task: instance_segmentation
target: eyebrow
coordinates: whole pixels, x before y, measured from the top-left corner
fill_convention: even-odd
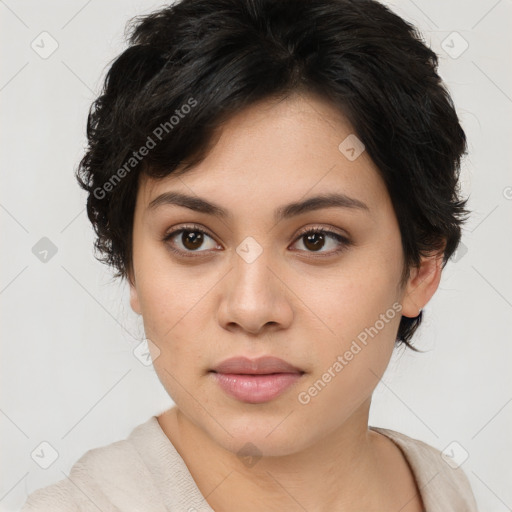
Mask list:
[[[303,201],[293,202],[276,209],[274,213],[274,220],[277,222],[312,211],[327,208],[339,208],[354,209],[369,212],[369,208],[364,202],[341,193],[329,193],[312,197]],[[224,219],[233,217],[229,211],[217,205],[197,196],[191,196],[177,192],[167,192],[158,196],[150,202],[146,209],[148,211],[153,211],[164,205],[175,205],[187,208],[191,210]]]

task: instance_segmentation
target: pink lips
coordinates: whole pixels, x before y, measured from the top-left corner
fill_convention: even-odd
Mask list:
[[[212,370],[217,382],[226,393],[239,400],[250,403],[260,403],[269,401],[278,396],[295,383],[305,372],[281,359],[274,357],[264,356],[254,360],[244,357],[236,357],[225,360]]]

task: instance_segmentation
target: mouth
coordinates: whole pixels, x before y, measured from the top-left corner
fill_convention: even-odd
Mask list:
[[[254,360],[244,357],[229,358],[210,371],[220,388],[229,396],[243,402],[256,404],[270,401],[279,396],[296,383],[306,372],[279,358],[265,356]]]

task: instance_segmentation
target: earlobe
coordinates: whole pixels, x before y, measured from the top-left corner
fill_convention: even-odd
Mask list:
[[[423,258],[419,267],[413,269],[402,298],[402,315],[411,318],[418,316],[420,312],[429,301],[434,294],[438,287],[441,279],[442,269],[443,253]]]
[[[142,315],[137,291],[136,286],[135,273],[134,275],[133,265],[127,271],[126,280],[130,288],[130,305],[133,311],[137,314]]]
[[[138,295],[136,288],[133,284],[130,284],[130,304],[133,311],[138,314],[141,315],[141,310],[139,302]]]

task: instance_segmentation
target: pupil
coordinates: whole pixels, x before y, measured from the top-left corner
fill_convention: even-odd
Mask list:
[[[203,235],[199,232],[189,231],[184,231],[183,235],[185,238],[183,242],[185,247],[189,249],[196,249],[200,247],[202,243],[203,239]]]
[[[320,233],[312,233],[306,236],[307,241],[305,245],[309,248],[307,249],[317,250],[321,248],[323,244],[324,239],[324,235]],[[311,241],[315,239],[315,237],[317,241]],[[307,244],[310,244],[311,242],[311,247]]]

